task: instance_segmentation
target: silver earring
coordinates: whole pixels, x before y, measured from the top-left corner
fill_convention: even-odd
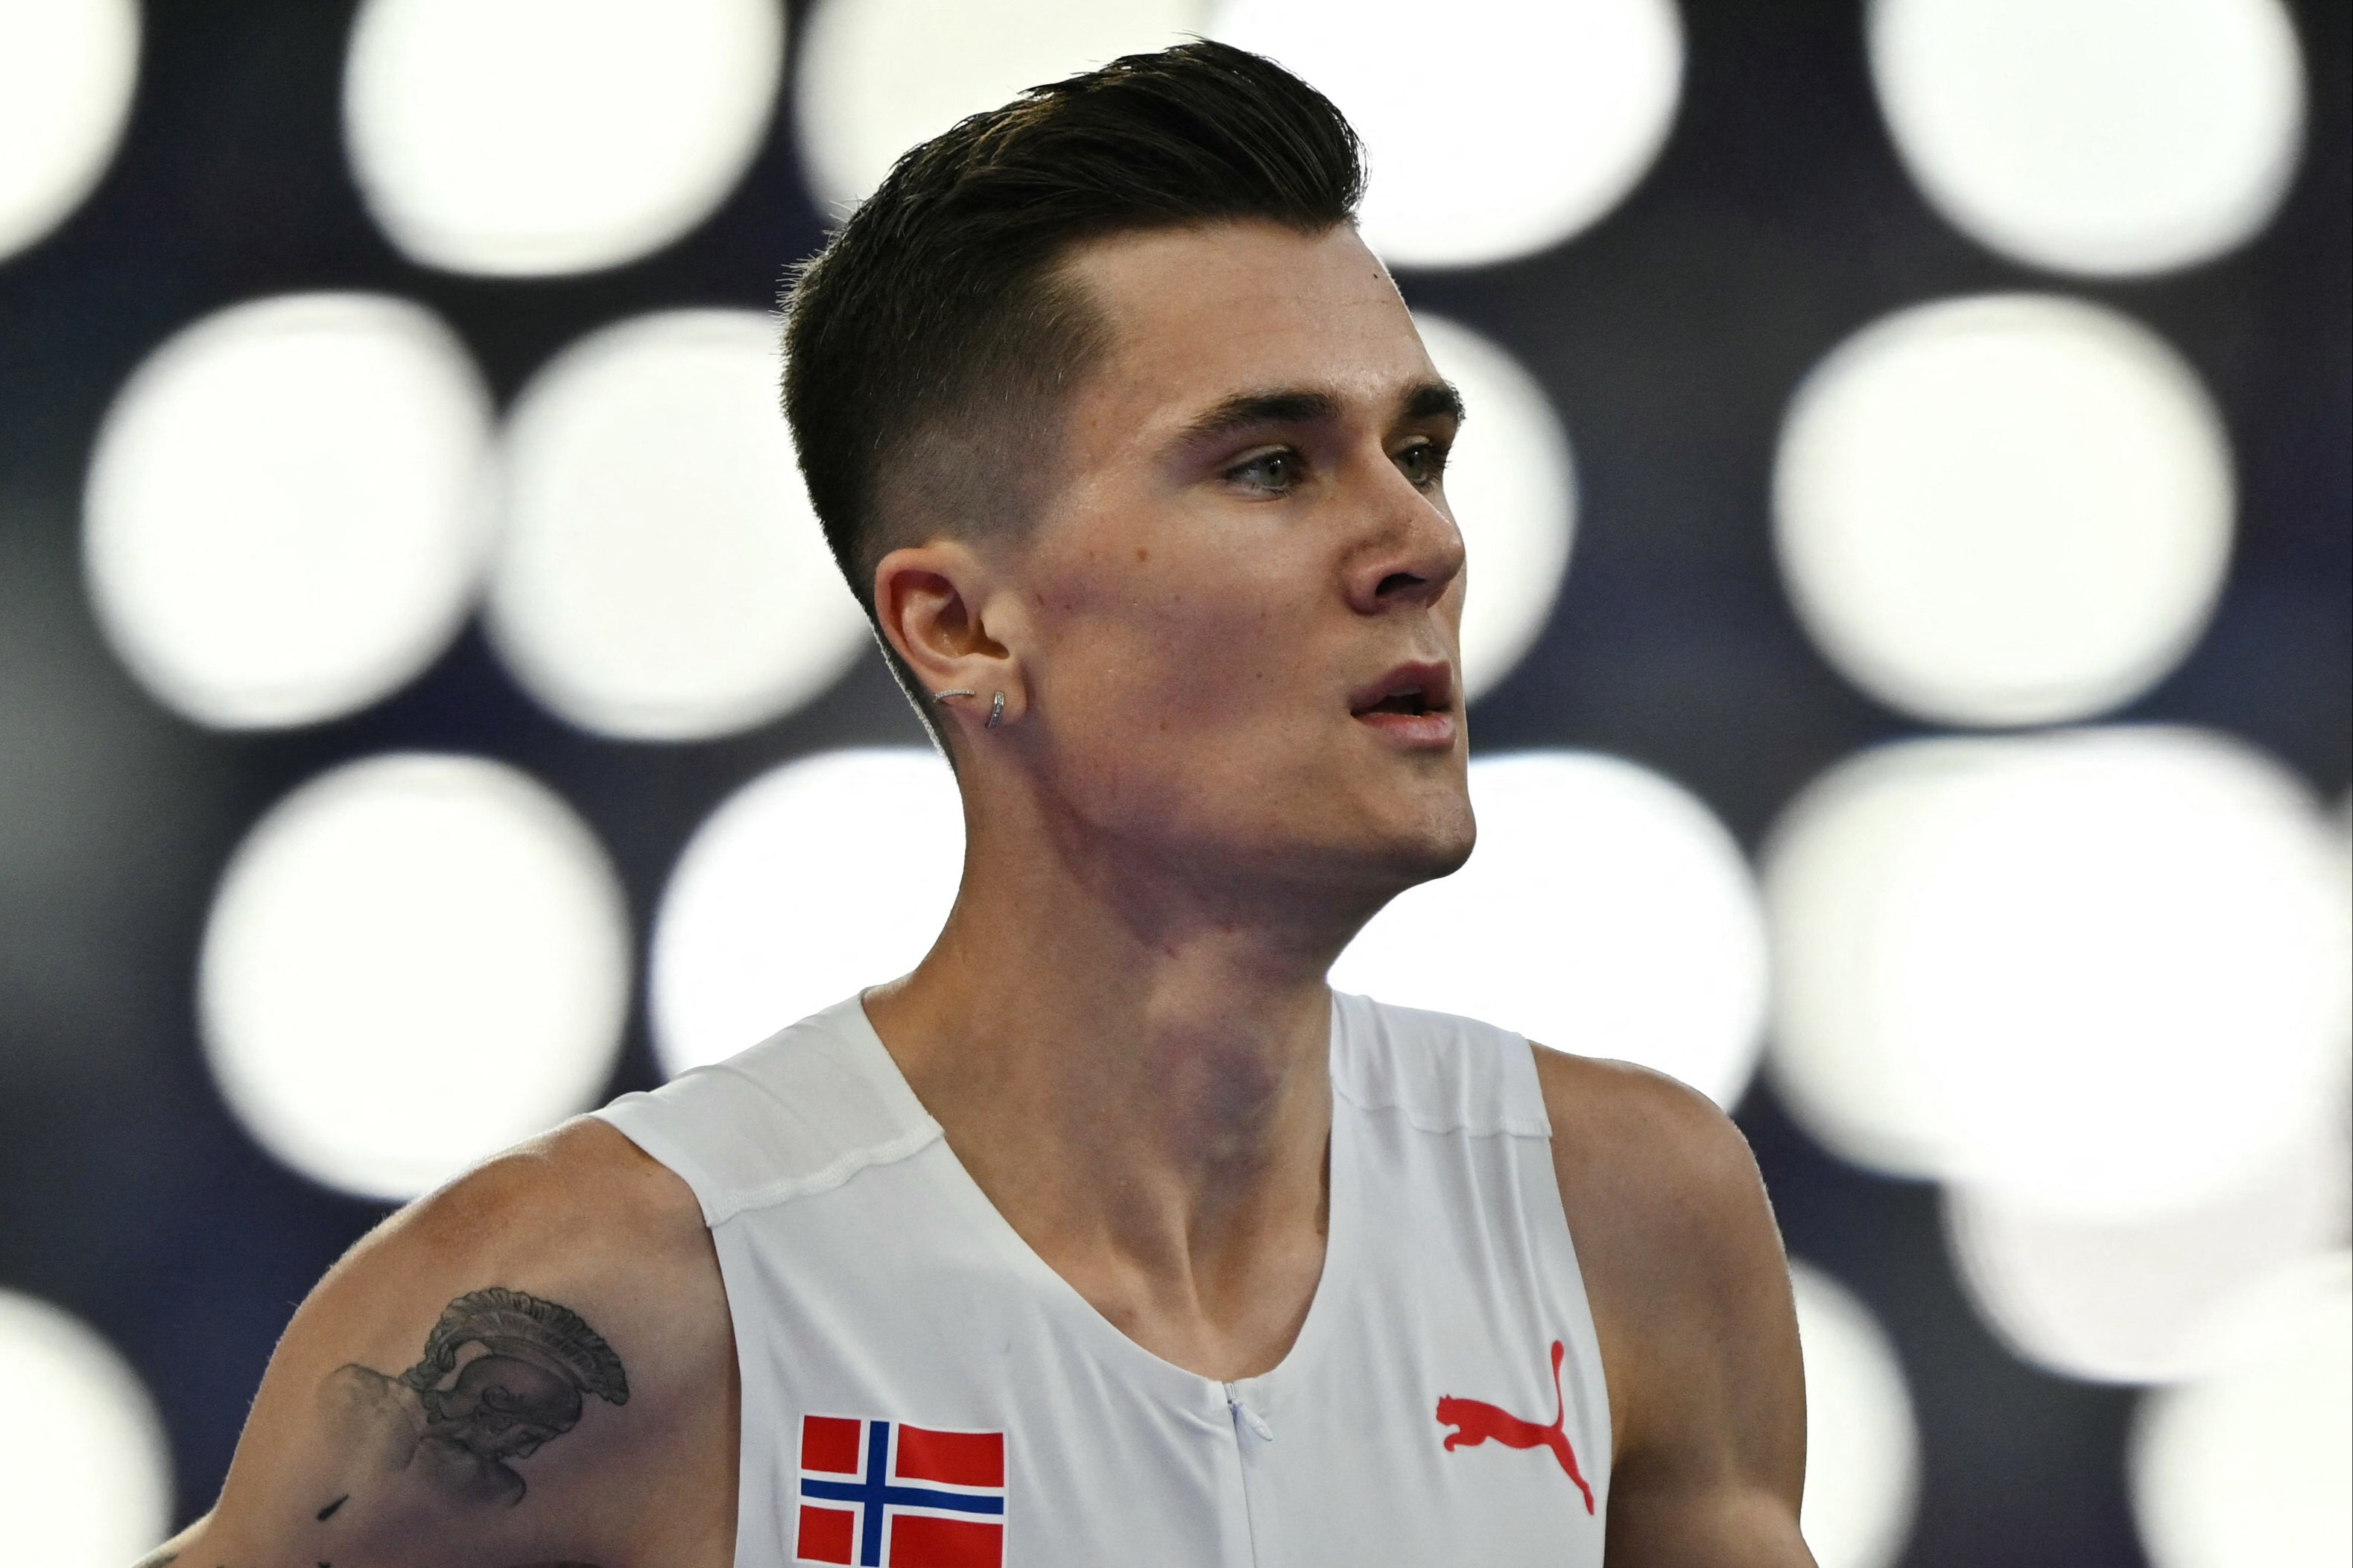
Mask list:
[[[933,700],[936,702],[944,702],[954,698],[976,696],[976,692],[968,689],[957,689],[940,691],[933,694]]]
[[[1001,690],[997,690],[993,696],[990,713],[985,723],[985,728],[993,730],[998,725],[1003,716],[1006,703],[1005,693]]]

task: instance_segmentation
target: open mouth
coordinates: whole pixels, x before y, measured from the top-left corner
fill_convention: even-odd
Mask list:
[[[1450,666],[1440,663],[1416,662],[1397,667],[1355,695],[1349,703],[1352,716],[1402,739],[1431,743],[1451,743],[1453,732],[1452,714],[1453,679]]]
[[[1363,711],[1372,713],[1388,713],[1410,715],[1425,714],[1432,710],[1425,694],[1418,689],[1396,694],[1383,698]]]

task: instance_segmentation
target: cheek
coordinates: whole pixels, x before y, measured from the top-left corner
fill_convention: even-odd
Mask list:
[[[1115,584],[1092,584],[1084,600],[1072,595],[1046,699],[1056,691],[1092,725],[1130,737],[1249,729],[1296,701],[1314,618],[1309,605],[1286,602],[1265,582],[1136,572]]]
[[[1049,634],[1034,700],[1060,791],[1071,806],[1100,826],[1187,837],[1242,831],[1234,816],[1250,816],[1297,793],[1315,697],[1331,685],[1318,645],[1323,612],[1311,595],[1272,572],[1237,573],[1226,563],[1168,562],[1156,548],[1137,563],[1131,550],[1120,571],[1072,577],[1067,592],[1041,594],[1041,628]]]

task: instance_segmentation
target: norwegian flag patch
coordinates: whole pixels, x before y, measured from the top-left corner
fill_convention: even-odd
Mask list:
[[[1003,1432],[942,1431],[889,1420],[811,1415],[802,1420],[797,1558],[804,1563],[859,1564],[866,1568],[1001,1568],[1006,1501]]]

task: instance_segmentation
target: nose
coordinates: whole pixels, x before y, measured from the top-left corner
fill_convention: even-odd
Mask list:
[[[1352,608],[1367,615],[1432,605],[1441,598],[1464,572],[1465,557],[1462,535],[1435,494],[1418,489],[1383,453],[1367,479],[1363,536],[1347,569],[1347,589]]]

